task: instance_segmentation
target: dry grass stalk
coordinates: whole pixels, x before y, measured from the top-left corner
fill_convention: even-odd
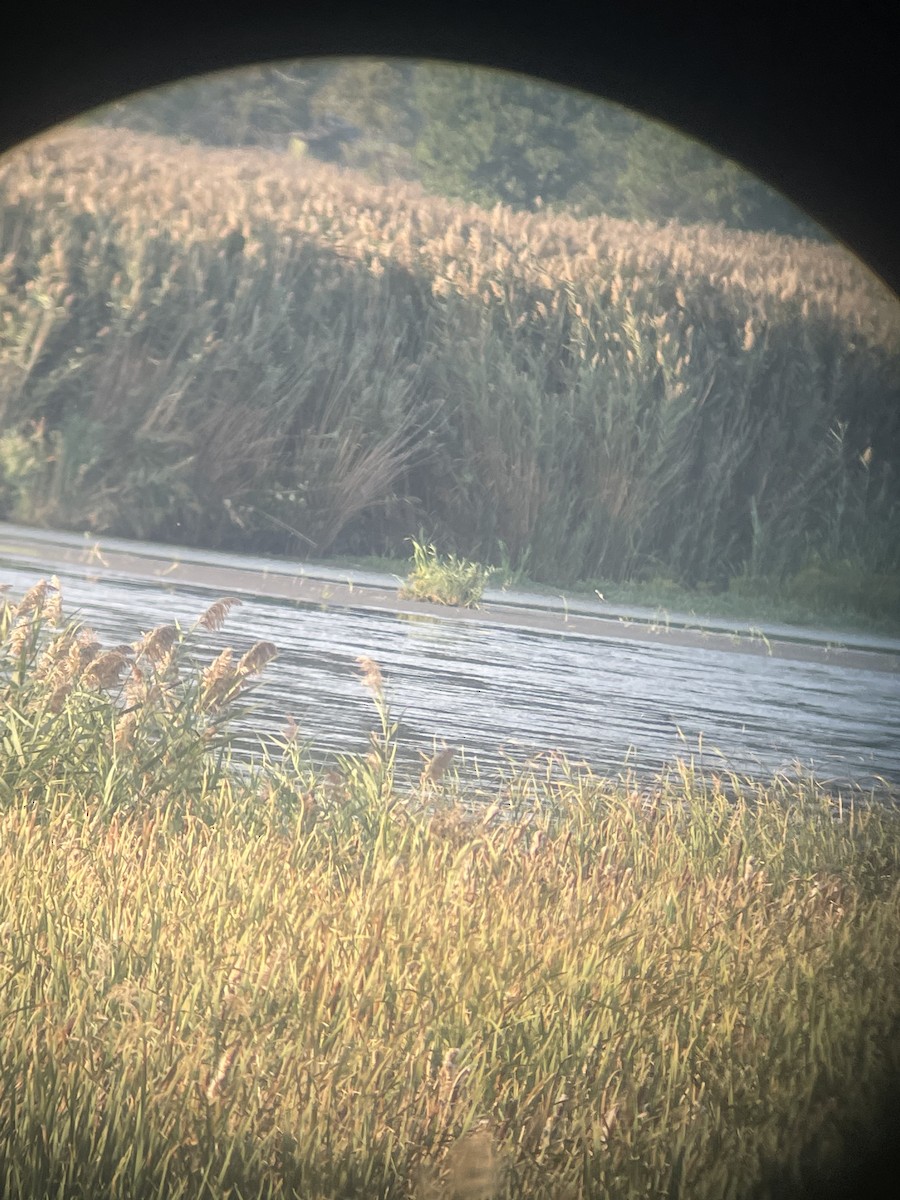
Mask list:
[[[80,677],[84,671],[103,650],[102,644],[95,637],[92,630],[84,629],[79,632],[75,641],[70,644],[68,656],[67,667],[69,674],[73,677]]]
[[[233,1064],[240,1048],[240,1040],[236,1040],[223,1051],[217,1063],[215,1071],[211,1077],[205,1092],[207,1103],[211,1105],[222,1097],[224,1087]]]
[[[199,619],[198,624],[203,628],[213,632],[221,630],[232,608],[238,606],[243,602],[236,598],[230,597],[217,600],[207,609]]]
[[[425,758],[425,764],[420,776],[420,784],[433,783],[438,783],[447,771],[456,753],[455,748],[446,747],[429,758]]]
[[[277,647],[271,641],[258,641],[245,653],[239,661],[236,669],[238,675],[243,676],[259,673],[271,661],[278,655]]]
[[[15,615],[18,620],[33,612],[39,616],[41,612],[48,585],[46,580],[42,579],[27,590],[15,610]]]
[[[224,649],[203,672],[201,679],[201,705],[204,711],[215,711],[234,690],[240,682],[241,676],[233,665],[233,651],[230,647]]]
[[[114,817],[96,808],[97,771],[85,771],[81,744],[70,777],[39,743],[29,747],[23,786],[47,806],[0,805],[0,898],[9,909],[8,1072],[25,1081],[21,1103],[29,1128],[52,1127],[67,1103],[84,1127],[146,1086],[149,1100],[138,1131],[110,1129],[110,1150],[147,1195],[160,1193],[154,1164],[171,1161],[175,1188],[233,1154],[235,1188],[252,1195],[283,1180],[286,1129],[298,1169],[321,1177],[323,1195],[342,1190],[330,1166],[392,1149],[389,1169],[402,1191],[423,1160],[419,1197],[557,1196],[611,1192],[625,1172],[636,1195],[666,1194],[678,1148],[688,1142],[684,1186],[705,1200],[724,1194],[731,1178],[776,1154],[805,1123],[808,1079],[833,1079],[842,1104],[856,1086],[855,1030],[882,1044],[897,1006],[897,810],[891,805],[823,823],[821,805],[789,790],[752,792],[737,802],[713,784],[701,796],[688,778],[660,783],[647,810],[633,784],[607,784],[571,771],[560,789],[535,761],[515,794],[535,799],[534,812],[494,825],[455,814],[438,828],[426,805],[366,832],[358,818],[370,793],[340,776],[341,802],[325,805],[315,837],[298,837],[295,822],[270,824],[255,779],[153,776],[164,713],[144,724],[123,713],[118,730],[130,752],[113,755],[103,720],[92,748],[105,778],[142,792],[133,812],[119,793]],[[47,1150],[2,1129],[3,1151],[38,1172]],[[103,1180],[88,1155],[70,1171],[85,1195],[100,1194]],[[448,1028],[461,1033],[431,1080],[423,1068]],[[261,782],[296,797],[309,781],[279,769]],[[54,1010],[37,1035],[32,1015],[37,987]],[[766,889],[742,877],[750,852],[765,865]],[[211,1024],[219,1031],[210,1063],[195,1034]],[[771,1114],[760,1114],[759,1085],[775,1077]],[[241,1173],[242,1146],[257,1154],[250,1179]],[[497,1121],[455,1138],[482,1111]],[[244,1079],[234,1080],[238,1056],[252,1046]],[[477,892],[467,896],[467,871],[477,859]],[[883,895],[872,895],[872,868],[885,875]],[[866,972],[866,988],[847,988],[855,968]],[[99,697],[76,697],[85,713],[96,711]],[[514,851],[536,831],[530,858]],[[76,1091],[87,1055],[90,1081]],[[799,815],[785,825],[786,799]],[[211,1119],[216,1143],[202,1144]],[[86,922],[105,934],[85,939]]]
[[[384,690],[384,680],[380,667],[374,660],[367,656],[358,656],[356,660],[361,670],[363,683],[375,697],[382,697]]]
[[[138,719],[136,711],[130,711],[125,713],[117,720],[114,731],[114,743],[118,749],[128,749],[133,743],[134,737],[137,726]]]
[[[460,1048],[455,1047],[447,1049],[437,1079],[437,1093],[439,1101],[442,1107],[447,1108],[459,1099],[462,1086],[466,1077],[470,1072],[470,1067],[460,1067],[459,1062],[461,1052]]]
[[[129,658],[120,651],[113,649],[100,654],[91,662],[85,671],[83,678],[85,683],[102,688],[111,688],[118,684],[124,671],[130,664]]]
[[[44,620],[51,625],[58,626],[62,623],[62,607],[61,586],[58,578],[55,574],[51,579],[50,583],[53,593],[43,604],[42,615]]]
[[[26,647],[36,631],[36,622],[18,621],[14,627],[9,637],[9,649],[12,656],[17,659],[22,656]]]
[[[176,640],[178,633],[176,625],[164,625],[156,628],[143,635],[140,639],[133,644],[134,651],[137,659],[145,657],[152,662],[159,662],[171,649]]]
[[[69,656],[73,647],[76,643],[73,633],[68,633],[51,640],[42,653],[35,667],[35,676],[37,680],[52,679],[61,674],[67,676],[69,672]]]

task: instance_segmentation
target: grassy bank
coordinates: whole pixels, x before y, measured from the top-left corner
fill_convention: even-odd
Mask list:
[[[379,188],[363,177],[261,150],[217,151],[124,131],[81,128],[26,146],[0,163],[0,512],[13,520],[206,546],[297,554],[401,554],[420,530],[444,552],[487,564],[503,560],[541,582],[674,580],[681,587],[726,587],[734,578],[785,582],[808,568],[851,575],[861,596],[898,591],[900,308],[842,249],[789,238],[555,214],[522,214],[441,200],[407,184]]]
[[[611,608],[616,605],[642,607],[654,610],[663,623],[671,612],[698,618],[722,618],[741,622],[772,623],[888,635],[900,635],[900,581],[891,576],[864,576],[846,567],[809,567],[787,580],[735,578],[725,590],[691,588],[665,578],[620,582],[604,579],[577,580],[571,585],[541,583],[521,571],[502,566],[489,568],[486,586],[502,590],[514,589],[546,596],[564,596],[568,602],[604,600]],[[329,566],[392,574],[400,581],[410,572],[410,561],[399,558],[360,556],[335,556],[326,560]]]
[[[273,647],[189,669],[190,634],[167,626],[113,649],[63,623],[57,590],[44,584],[3,611],[0,648],[0,913],[3,998],[0,1044],[0,1186],[7,1197],[192,1196],[417,1197],[764,1196],[774,1181],[812,1180],[864,1144],[879,1087],[900,1065],[900,825],[897,806],[824,796],[812,786],[696,778],[687,768],[643,792],[572,769],[517,775],[466,816],[454,782],[433,762],[412,793],[395,788],[387,687],[375,663],[361,660],[361,682],[374,697],[372,753],[316,778],[288,736],[249,777],[227,767],[228,721]],[[198,627],[220,628],[230,607],[221,601],[198,618]]]

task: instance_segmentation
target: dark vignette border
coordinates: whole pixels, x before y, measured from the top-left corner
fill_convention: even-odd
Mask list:
[[[201,0],[149,2],[142,5],[42,4],[6,16],[0,44],[0,152],[68,118],[129,93],[191,75],[274,59],[341,54],[438,58],[516,70],[599,94],[669,123],[731,157],[783,192],[866,262],[895,292],[900,294],[897,177],[900,173],[900,133],[897,58],[891,5],[805,5],[668,3],[547,2],[531,6],[487,0],[450,5],[308,0],[264,0],[233,7]],[[896,1114],[900,1113],[900,1079],[872,1105],[880,1117],[851,1136],[854,1154],[832,1177],[814,1182],[803,1194],[817,1197],[894,1196],[900,1175]],[[770,1197],[800,1195],[774,1177],[766,1193]]]

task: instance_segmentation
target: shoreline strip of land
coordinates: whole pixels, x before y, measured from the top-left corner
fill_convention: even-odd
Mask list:
[[[69,534],[54,534],[0,526],[0,559],[45,572],[55,563],[78,569],[78,573],[92,582],[127,577],[171,589],[179,585],[307,605],[387,612],[410,619],[430,619],[513,628],[556,635],[603,639],[612,638],[821,663],[842,667],[900,673],[900,652],[829,642],[782,637],[769,637],[762,631],[724,631],[720,628],[705,628],[699,619],[695,627],[616,614],[596,615],[572,610],[486,602],[478,608],[462,609],[400,597],[397,590],[352,578],[355,572],[347,572],[344,582],[313,577],[300,568],[294,574],[274,559],[269,567],[249,559],[247,566],[213,561],[215,555],[165,547],[152,546],[145,550],[124,549],[116,540],[94,541]]]

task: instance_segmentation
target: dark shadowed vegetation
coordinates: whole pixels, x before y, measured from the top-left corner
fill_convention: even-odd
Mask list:
[[[71,127],[8,156],[0,169],[0,515],[20,521],[222,548],[302,555],[400,553],[420,530],[445,553],[508,566],[538,581],[667,579],[691,587],[832,595],[837,606],[882,616],[898,610],[900,476],[900,311],[894,299],[841,248],[792,237],[732,232],[720,226],[679,226],[478,206],[425,194],[416,182],[380,187],[363,175],[264,149],[221,150],[117,130]]]

